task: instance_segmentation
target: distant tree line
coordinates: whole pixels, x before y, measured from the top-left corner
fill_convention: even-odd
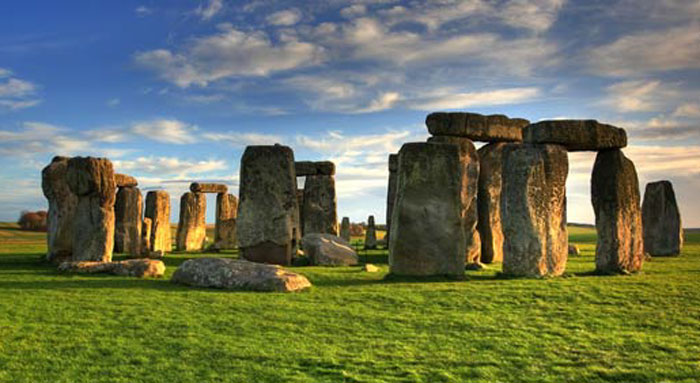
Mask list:
[[[47,221],[48,213],[45,211],[37,211],[33,212],[29,211],[22,211],[19,218],[18,222],[17,222],[22,230],[43,231],[47,231]]]

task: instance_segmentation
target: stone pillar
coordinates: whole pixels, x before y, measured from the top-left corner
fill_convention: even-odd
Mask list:
[[[302,213],[303,231],[304,235],[315,233],[338,235],[337,208],[335,185],[334,175],[312,175],[306,176],[304,188],[303,205]]]
[[[503,149],[506,143],[492,143],[481,147],[478,151],[480,163],[480,169],[478,191],[478,229],[481,241],[481,262],[489,264],[495,262],[502,262],[503,258],[503,241],[504,243],[500,206],[502,186],[503,158]]]
[[[73,222],[73,261],[96,261],[107,262],[111,261],[114,247],[114,225],[115,221],[114,208],[116,193],[116,186],[112,164],[107,158],[75,157],[68,160],[67,172],[66,177],[71,191],[78,196],[78,202]]]
[[[388,245],[390,236],[391,220],[395,200],[398,172],[398,154],[390,154],[388,158],[388,167],[389,173],[387,193],[386,216],[385,220],[386,224],[386,230],[385,241]]]
[[[201,251],[203,247],[206,236],[206,195],[202,193],[185,192],[182,196],[180,202],[180,212],[177,232],[176,245],[176,249],[180,251]]]
[[[145,217],[150,218],[152,222],[150,238],[150,251],[161,251],[165,253],[172,251],[170,217],[170,198],[168,193],[163,190],[157,190],[155,191],[148,191],[146,199]]]
[[[626,158],[620,149],[616,149],[598,151],[591,179],[591,196],[596,218],[597,241],[596,252],[596,270],[601,273],[629,273],[641,270],[644,258],[642,226],[642,216],[640,206],[640,194],[637,174],[633,162]]]
[[[73,221],[78,202],[78,198],[70,189],[67,183],[66,176],[69,158],[57,156],[53,158],[52,162],[42,170],[42,190],[48,201],[47,238],[48,251],[47,256],[47,262],[60,262],[70,260],[73,253]]]
[[[248,146],[242,156],[241,167],[238,215],[238,239],[243,258],[256,262],[289,265],[296,252],[300,238],[299,217],[299,209],[296,196],[297,186],[293,150],[287,146],[275,145],[273,146]]]
[[[369,215],[367,226],[365,232],[364,249],[368,250],[373,249],[377,249],[377,242],[376,233],[375,220],[373,215]]]
[[[131,256],[141,256],[142,213],[143,209],[142,204],[142,196],[138,187],[130,187],[119,187],[116,197],[115,208],[115,246],[114,251],[118,253],[124,253],[128,252]]]
[[[303,228],[304,230],[304,216],[303,212],[304,200],[304,190],[303,188],[299,188],[296,193],[297,201],[299,208],[299,218],[298,227],[300,227],[302,231],[301,230],[300,236],[303,237],[304,233]]]
[[[219,193],[217,196],[215,232],[215,242],[214,246],[216,250],[229,249],[235,249],[236,245],[236,222],[238,206],[238,200],[235,195],[224,193]]]
[[[501,213],[503,221],[504,244],[503,271],[506,275],[530,277],[558,276],[564,273],[568,254],[568,236],[566,224],[566,181],[568,173],[568,154],[564,147],[557,145],[530,145],[510,144],[504,149],[503,182],[501,202]]]
[[[670,181],[649,182],[646,186],[642,208],[643,243],[645,252],[653,256],[673,256],[680,255],[683,244],[683,231],[680,212],[677,204],[674,190]]]
[[[472,159],[457,145],[450,145],[430,143],[408,143],[403,145],[399,153],[399,170],[397,192],[393,213],[389,249],[390,272],[395,275],[418,276],[446,276],[462,278],[464,274],[467,239],[467,214],[475,195],[468,192],[476,189],[468,184],[478,180],[467,175]]]
[[[349,217],[343,217],[340,229],[340,237],[349,243],[350,243],[351,238],[350,225]]]
[[[142,225],[141,242],[141,246],[142,254],[149,255],[149,250],[151,246],[152,218],[144,217]]]

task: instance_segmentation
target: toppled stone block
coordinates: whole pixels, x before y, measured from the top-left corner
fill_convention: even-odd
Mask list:
[[[349,243],[339,237],[329,234],[314,233],[305,235],[302,240],[302,245],[305,255],[309,257],[313,265],[322,266],[349,266],[356,265],[359,259],[356,253]]]
[[[165,265],[161,260],[143,259],[132,259],[123,261],[109,262],[85,261],[62,262],[58,267],[59,272],[82,273],[90,274],[97,273],[107,273],[121,276],[145,278],[146,277],[163,277],[165,270]]]

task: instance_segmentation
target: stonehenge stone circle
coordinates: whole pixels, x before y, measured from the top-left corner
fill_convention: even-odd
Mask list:
[[[241,160],[239,201],[238,212],[238,240],[243,258],[256,262],[289,265],[297,250],[301,233],[299,225],[299,209],[296,196],[297,184],[293,150],[287,146],[275,145],[273,146],[247,146]]]
[[[388,158],[388,165],[389,175],[387,193],[386,218],[385,220],[386,224],[386,229],[385,240],[387,245],[390,237],[391,217],[393,212],[393,208],[396,194],[396,190],[398,173],[398,154],[390,154]]]
[[[194,182],[190,184],[190,191],[194,193],[214,193],[218,194],[223,193],[227,193],[228,189],[225,184],[215,183],[202,183]]]
[[[340,237],[346,241],[346,242],[350,243],[351,236],[350,229],[350,224],[349,217],[343,217],[342,220],[340,228]]]
[[[357,265],[359,258],[355,251],[348,242],[341,238],[331,234],[321,233],[312,233],[304,236],[302,240],[302,246],[305,254],[310,260],[312,265],[321,266],[348,266]]]
[[[111,261],[114,245],[114,225],[115,221],[114,206],[116,195],[116,185],[112,163],[108,159],[88,157],[72,157],[68,162],[66,177],[70,189],[79,198],[73,221],[73,252],[72,261],[94,261],[107,262]]]
[[[216,201],[216,215],[214,241],[214,246],[216,250],[229,249],[235,249],[237,241],[236,236],[237,213],[238,207],[238,200],[235,195],[226,193],[218,193]]]
[[[118,188],[129,187],[134,187],[138,186],[138,182],[137,181],[134,177],[127,175],[123,174],[115,173],[115,181],[116,185]]]
[[[522,141],[522,129],[530,123],[527,120],[518,118],[509,118],[503,115],[483,115],[475,113],[455,112],[436,112],[427,116],[426,120],[426,124],[430,133],[434,136],[458,136],[468,138],[474,141],[497,142],[517,142]]]
[[[295,173],[297,177],[303,176],[324,175],[328,175],[330,176],[335,175],[335,164],[330,161],[319,161],[315,162],[311,161],[297,161],[294,165],[295,169]]]
[[[650,182],[646,185],[642,207],[643,244],[645,252],[653,256],[671,256],[680,255],[683,244],[683,231],[680,213],[676,200],[675,193],[671,182],[667,181]]]
[[[501,203],[503,163],[503,150],[507,143],[489,143],[478,150],[480,169],[478,185],[478,196],[477,200],[478,210],[478,223],[477,227],[480,235],[481,248],[480,261],[486,264],[503,261],[503,244],[504,240],[500,207]]]
[[[470,202],[474,200],[474,195],[468,195],[471,189],[467,184],[477,179],[469,180],[467,175],[471,159],[459,146],[429,143],[405,143],[399,153],[399,171],[397,192],[392,219],[391,235],[389,245],[389,262],[391,274],[408,276],[430,276],[441,275],[461,278],[464,274],[467,239],[466,217]]]
[[[206,236],[206,195],[202,193],[185,192],[182,196],[180,202],[180,211],[176,241],[176,248],[180,251],[201,251],[203,247]]]
[[[367,250],[372,249],[377,249],[377,244],[376,231],[375,220],[373,215],[368,216],[368,221],[365,233],[364,248]]]
[[[78,198],[70,189],[67,183],[66,176],[69,158],[56,156],[49,165],[42,170],[42,190],[48,201],[47,238],[48,251],[47,256],[47,262],[60,262],[71,259],[73,252],[73,227],[74,217],[78,202]]]
[[[116,197],[115,208],[115,244],[114,251],[118,253],[128,253],[133,256],[137,256],[141,255],[142,218],[143,205],[141,191],[136,187],[127,186],[129,187],[119,187]]]
[[[634,164],[618,149],[598,151],[595,162],[591,180],[591,196],[595,214],[597,234],[596,259],[596,270],[601,273],[630,273],[641,270],[644,258],[642,227],[642,216],[640,206],[640,195],[637,175]]]
[[[524,142],[528,143],[547,144],[556,144],[565,146],[570,151],[596,151],[608,149],[624,148],[627,144],[627,139],[626,132],[622,129],[611,125],[600,123],[595,120],[549,120],[535,123],[528,126],[523,130],[523,134]]]
[[[507,275],[529,277],[559,276],[565,271],[568,252],[568,236],[566,224],[566,181],[568,173],[568,154],[564,147],[556,145],[535,145],[509,144],[504,149],[501,211],[504,237],[503,254],[503,273]]]
[[[151,247],[151,240],[152,222],[152,218],[144,217],[142,222],[141,243],[141,249],[143,255],[148,255],[150,251]]]
[[[334,175],[311,175],[306,177],[304,186],[303,207],[301,210],[301,220],[303,223],[303,234],[322,233],[338,235],[337,206]]]
[[[170,252],[172,249],[171,238],[170,215],[170,196],[165,190],[156,190],[147,192],[145,213],[145,217],[150,218],[152,222],[150,237],[150,251],[157,251]]]

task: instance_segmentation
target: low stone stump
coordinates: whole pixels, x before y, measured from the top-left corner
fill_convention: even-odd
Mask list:
[[[349,243],[339,237],[329,234],[314,233],[305,235],[302,240],[302,246],[305,254],[310,260],[312,265],[321,266],[350,266],[358,264],[359,257]]]
[[[132,259],[121,261],[109,262],[81,261],[63,262],[58,267],[58,272],[83,273],[87,274],[100,273],[107,273],[121,276],[145,278],[146,277],[163,277],[165,270],[165,265],[161,260],[145,259]]]
[[[474,141],[497,142],[517,142],[522,141],[522,129],[529,124],[528,120],[517,118],[509,118],[504,115],[483,115],[475,113],[459,112],[436,112],[427,116],[426,120],[426,124],[430,133],[434,136],[455,136],[464,137]]]
[[[349,217],[343,217],[340,228],[340,237],[347,242],[350,243],[351,238]]]
[[[653,256],[679,256],[683,245],[683,232],[680,214],[672,184],[668,181],[659,181],[646,184],[644,199],[642,205],[642,219],[644,251]]]
[[[171,278],[172,282],[191,286],[232,290],[271,292],[290,292],[299,291],[311,287],[311,283],[302,275],[291,272],[279,266],[256,263],[244,260],[223,258],[198,258],[189,260],[180,265]]]
[[[569,151],[596,151],[608,149],[624,148],[627,144],[627,139],[626,132],[622,129],[611,125],[600,123],[595,120],[549,120],[535,123],[528,126],[523,130],[523,138],[525,143],[546,144],[555,144],[564,146]]]
[[[72,257],[73,249],[73,222],[78,202],[78,198],[69,188],[66,177],[69,158],[56,156],[49,165],[42,170],[42,190],[48,201],[47,234],[47,242],[48,248],[47,261],[55,263],[68,260]]]
[[[368,218],[368,222],[367,227],[365,232],[364,249],[366,250],[377,249],[377,244],[376,229],[374,216],[370,215]]]
[[[172,251],[170,217],[170,196],[165,190],[156,190],[147,192],[145,213],[145,217],[151,219],[150,246],[147,250],[154,251],[159,251],[168,252]]]

